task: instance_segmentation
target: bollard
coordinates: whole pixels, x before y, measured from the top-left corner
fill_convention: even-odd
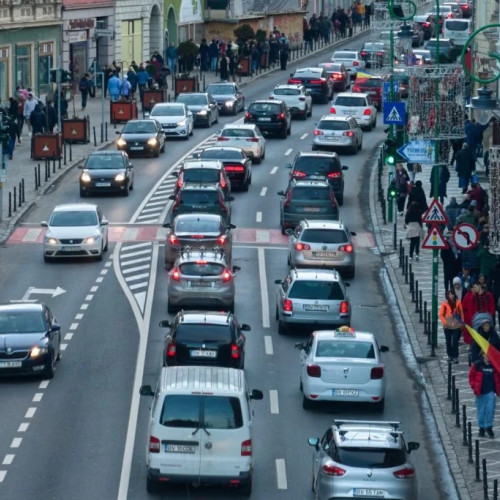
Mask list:
[[[205,92],[206,88],[206,83],[205,74],[203,74],[203,92]]]
[[[459,407],[460,409],[459,400],[459,389],[457,388],[455,388],[455,407],[456,413],[455,411],[456,420],[455,427],[460,427],[460,412]]]
[[[414,283],[415,291],[415,313],[419,313],[419,287],[418,280],[415,280],[415,285]]]
[[[101,121],[100,128],[100,139],[101,145],[104,141],[104,125]]]
[[[63,150],[64,166],[68,165],[67,164],[67,157],[66,142],[64,142],[63,145]]]
[[[41,186],[41,167],[39,163],[37,166],[38,181],[38,185]]]
[[[427,301],[424,301],[423,304],[423,316],[424,330],[424,334],[427,334]],[[421,291],[420,293],[422,293]]]
[[[468,461],[469,463],[473,463],[472,441],[472,423],[469,421],[467,425],[468,429]]]
[[[448,367],[447,386],[447,400],[451,400],[452,396],[451,395],[451,385],[452,371],[452,367],[451,363],[448,363]]]
[[[422,315],[423,313],[423,292],[421,291],[419,291],[419,322],[422,323],[423,321]]]
[[[8,197],[8,216],[9,218],[12,217],[12,194],[9,190]]]
[[[17,193],[15,185],[13,188],[13,212],[16,212],[17,210]]]
[[[401,267],[403,266],[404,254],[403,240],[401,239],[400,238],[399,247],[399,267]]]
[[[498,481],[496,478],[493,483],[493,500],[497,500],[498,498]]]
[[[452,409],[451,414],[455,413],[455,391],[456,387],[455,386],[456,382],[455,375],[452,376],[452,380],[451,387],[452,385],[451,393],[451,397]]]
[[[410,290],[411,294],[411,298],[412,302],[415,302],[414,283],[414,274],[410,265],[409,282]]]
[[[109,123],[105,122],[105,141],[108,141],[108,124]]]
[[[21,194],[22,192],[22,201],[24,204],[25,200],[25,182],[24,178],[22,178],[21,183],[22,189]]]
[[[406,255],[405,260],[404,273],[405,283],[406,284],[408,284],[408,277],[409,263],[409,259]]]
[[[484,500],[488,500],[488,493],[487,474],[487,470],[486,459],[484,458],[482,459],[483,479],[483,496]]]
[[[467,438],[467,425],[466,410],[466,406],[464,403],[462,406],[462,420],[463,440],[463,446],[467,446],[468,445]]]
[[[57,160],[53,159],[52,172],[54,175],[56,172],[56,161]]]
[[[34,167],[35,186],[35,190],[38,190],[38,185],[39,187],[37,173],[37,169],[38,168]]]
[[[431,345],[431,336],[432,328],[431,315],[431,311],[428,311],[427,314],[427,319],[428,331],[427,329],[428,335],[427,344],[430,345]],[[435,356],[434,350],[434,346],[432,346],[432,356]]]
[[[69,146],[69,160],[70,162],[74,161],[72,159],[72,144],[70,141]]]
[[[58,170],[61,170],[61,157],[59,157],[58,160]]]
[[[94,147],[98,147],[97,146],[96,129],[94,125],[93,128],[93,133],[94,143]]]
[[[475,442],[475,481],[478,482],[480,481],[480,467],[479,448],[479,440],[476,439]]]
[[[50,179],[51,175],[50,162],[50,160],[46,160],[46,167],[47,175],[47,179]]]
[[[19,182],[18,187],[18,207],[21,208],[22,202],[22,186],[21,182]]]

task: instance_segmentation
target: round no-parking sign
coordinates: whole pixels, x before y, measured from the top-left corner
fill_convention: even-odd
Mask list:
[[[464,250],[470,250],[474,248],[478,243],[479,239],[479,233],[473,225],[466,223],[462,223],[457,226],[453,231],[452,235],[452,239],[454,243],[459,249]]]

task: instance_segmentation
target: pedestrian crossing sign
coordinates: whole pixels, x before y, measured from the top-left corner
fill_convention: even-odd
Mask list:
[[[437,199],[433,199],[429,207],[425,213],[422,219],[424,223],[435,224],[448,224],[448,217],[447,217],[442,204]]]
[[[426,236],[423,241],[422,248],[427,249],[448,249],[449,247],[447,240],[443,236],[438,226],[434,224],[431,228]]]
[[[389,125],[406,125],[406,110],[404,102],[392,102],[384,102],[383,111],[383,123]]]

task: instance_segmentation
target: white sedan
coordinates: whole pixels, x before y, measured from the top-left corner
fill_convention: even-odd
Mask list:
[[[292,116],[299,116],[305,119],[312,114],[312,98],[306,87],[300,84],[279,84],[270,92],[269,99],[274,99],[283,100],[287,105],[291,112]]]
[[[97,205],[85,203],[76,203],[74,204],[63,204],[55,207],[48,222],[43,220],[40,225],[47,228],[44,237],[43,252],[45,263],[57,258],[78,257],[92,257],[102,261],[104,251],[108,249],[108,222]]]
[[[253,163],[260,163],[265,157],[266,141],[256,124],[226,124],[223,129],[219,131],[217,138],[218,145],[225,147],[234,147],[243,150],[249,158],[251,158]]]
[[[344,92],[338,94],[330,108],[330,114],[341,116],[350,116],[354,117],[359,126],[363,129],[370,131],[377,125],[377,110],[370,95],[365,93],[360,93]]]
[[[315,401],[365,402],[374,404],[378,410],[382,411],[384,407],[386,384],[385,367],[381,359],[380,352],[389,351],[386,346],[379,347],[373,333],[355,331],[347,325],[336,330],[314,331],[306,344],[299,343],[294,346],[301,350],[300,357],[301,368],[300,375],[300,387],[303,394],[303,405],[305,409],[311,408]]]
[[[158,103],[154,105],[149,116],[158,121],[161,125],[166,137],[170,136],[175,137],[181,137],[187,140],[193,134],[194,122],[193,114],[184,103]]]

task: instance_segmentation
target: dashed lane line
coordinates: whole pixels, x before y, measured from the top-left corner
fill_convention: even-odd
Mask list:
[[[302,140],[306,138],[309,134],[308,133],[304,133],[300,138]]]
[[[270,328],[269,311],[269,302],[266,276],[265,255],[264,249],[260,246],[258,249],[258,263],[261,293],[262,318],[263,328]]]
[[[271,414],[279,414],[278,390],[270,390],[269,392],[270,410]]]
[[[256,211],[256,221],[257,223],[261,223],[262,221],[262,212],[258,211],[257,213]]]
[[[12,441],[10,447],[13,448],[19,448],[22,443],[23,438],[18,437],[14,437]]]
[[[29,407],[28,410],[27,410],[24,418],[28,419],[33,418],[36,412],[37,408],[35,407]]]
[[[24,422],[19,425],[17,432],[25,432],[27,431],[29,427],[29,423]]]
[[[270,336],[264,336],[264,340],[265,350],[266,355],[273,355],[273,346],[272,337]]]
[[[282,490],[286,490],[287,488],[287,480],[286,473],[285,460],[283,459],[276,459],[275,462],[276,466],[277,484],[278,489]]]
[[[268,189],[267,187],[263,187],[260,192],[260,196],[266,196],[266,194]]]
[[[278,166],[275,166],[271,169],[270,174],[273,175],[278,171]]]
[[[284,153],[285,156],[289,156],[293,150],[294,149],[290,148]]]

